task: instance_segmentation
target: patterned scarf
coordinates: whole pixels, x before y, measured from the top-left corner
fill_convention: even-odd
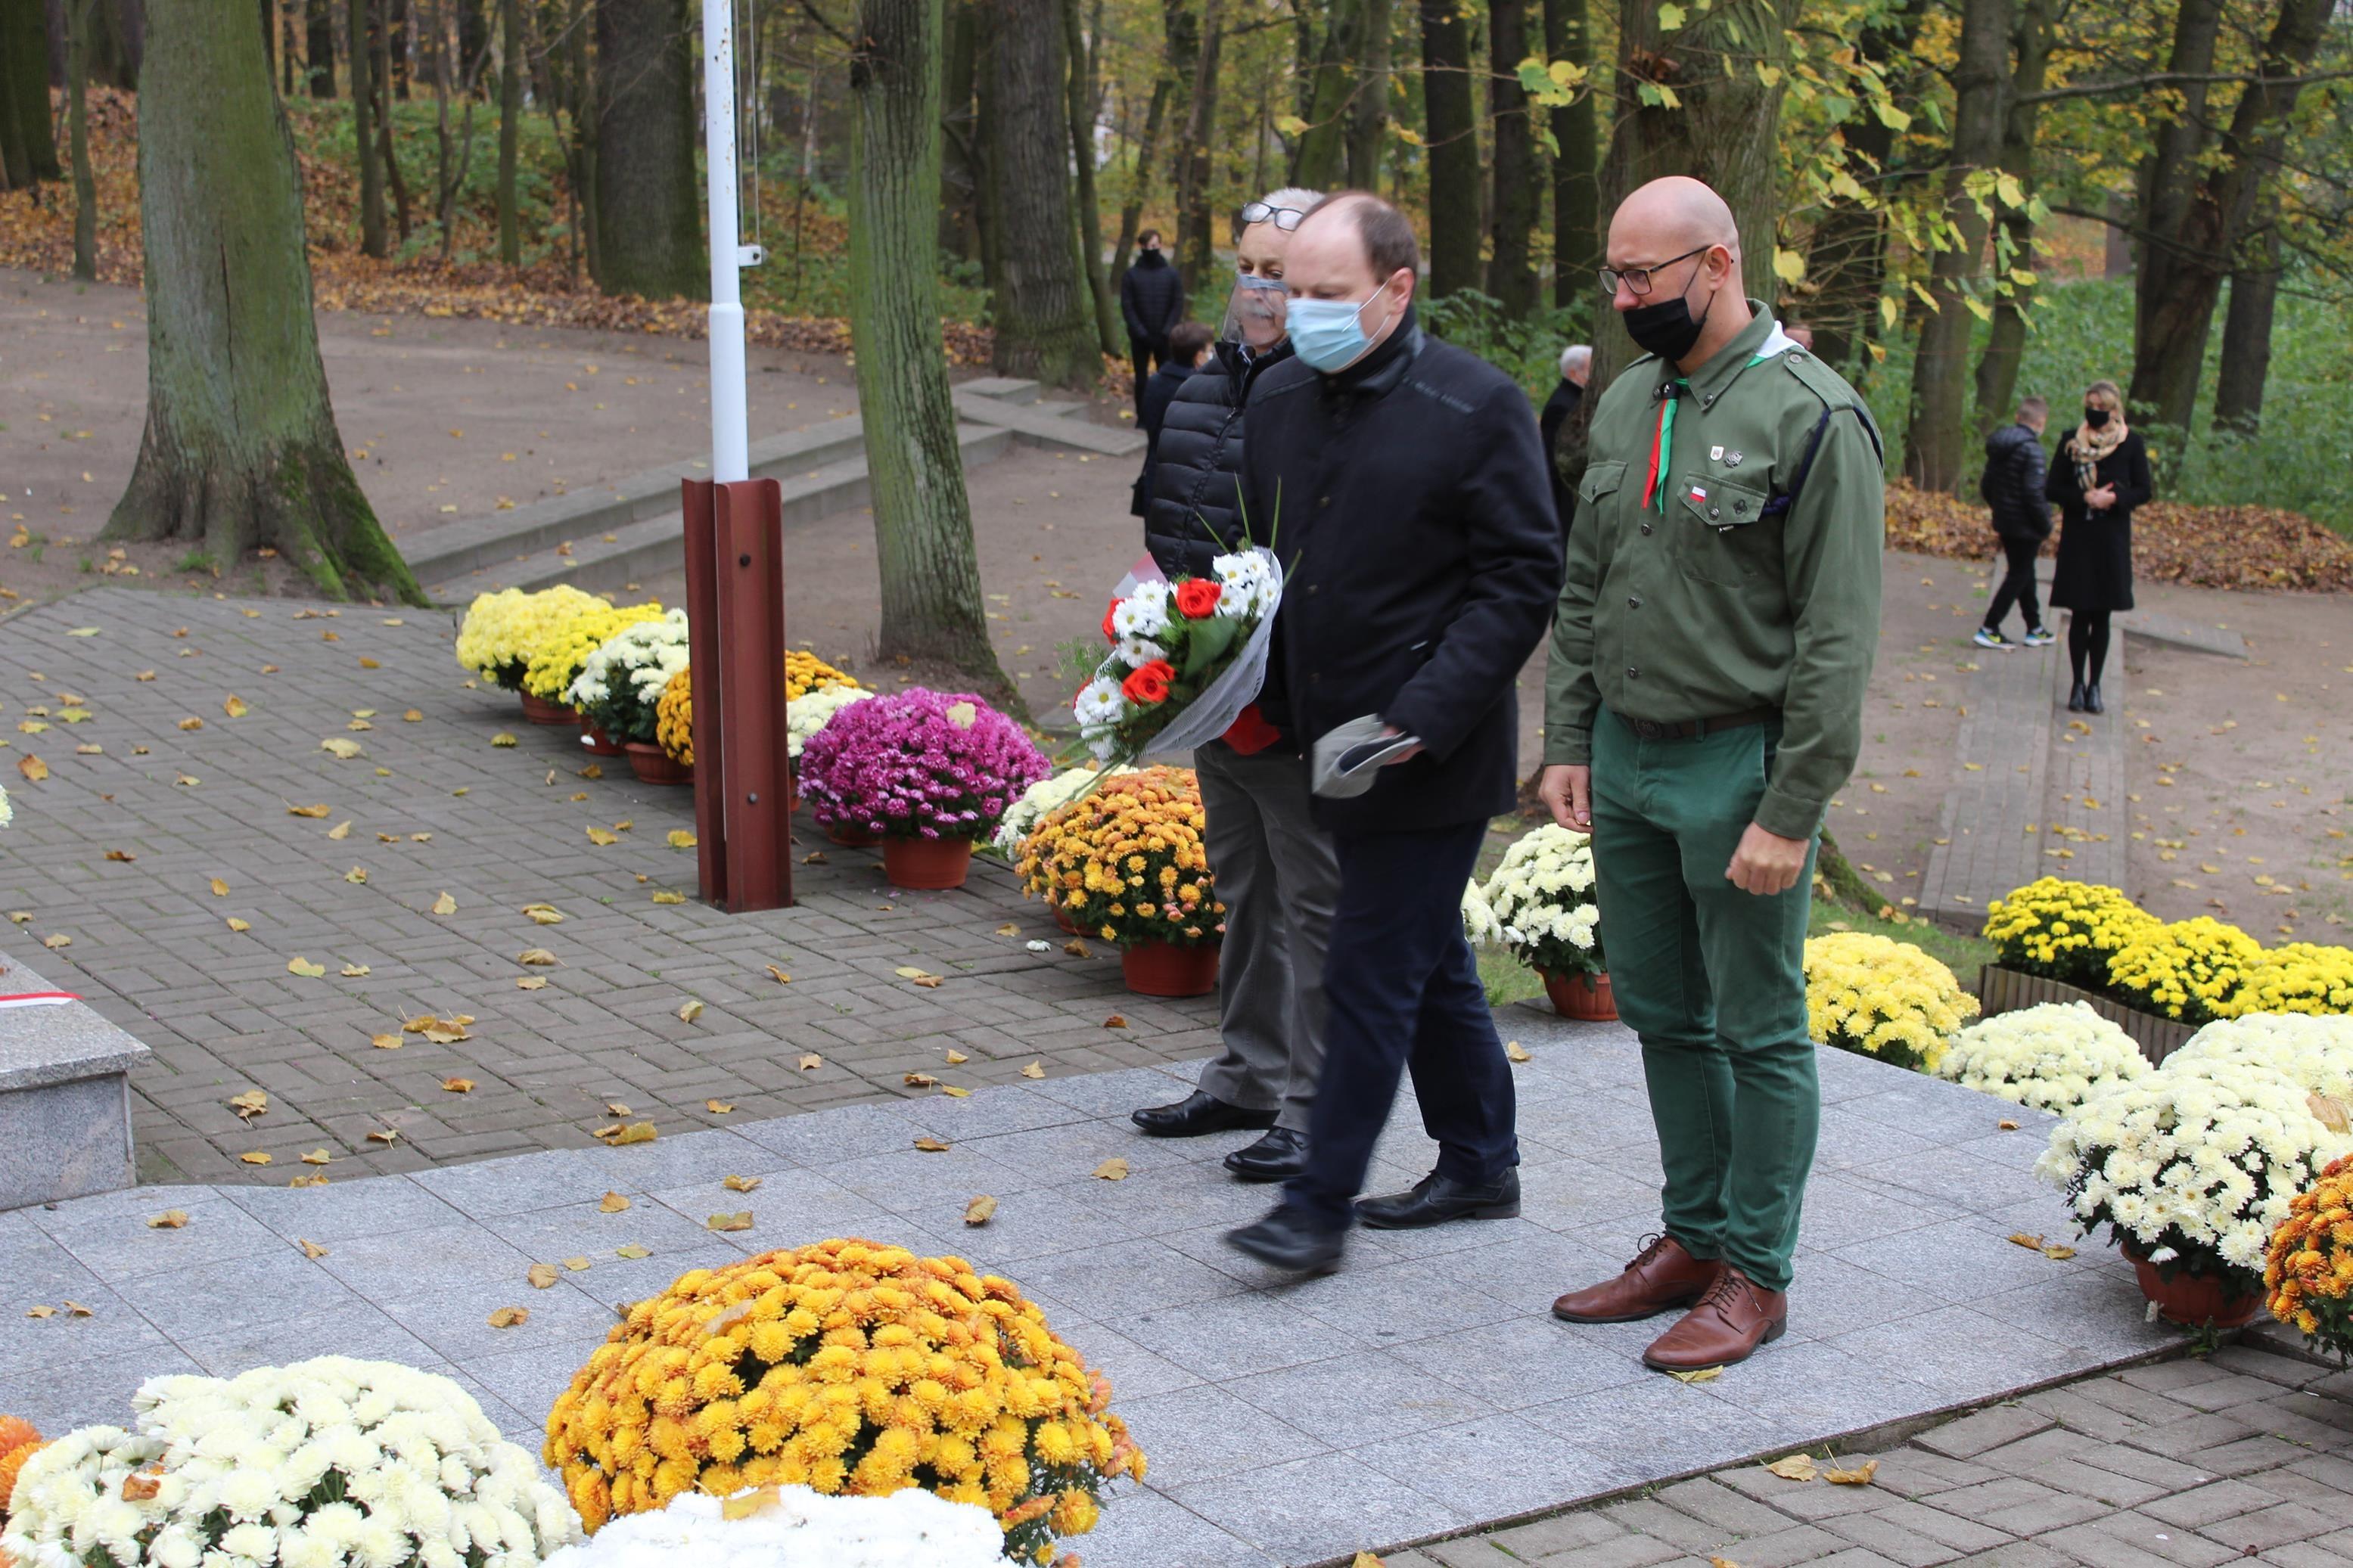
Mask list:
[[[2114,453],[2128,432],[2122,411],[2113,411],[2107,424],[2096,432],[2082,423],[2070,437],[2070,447],[2080,490],[2087,492],[2098,487],[2097,464]]]

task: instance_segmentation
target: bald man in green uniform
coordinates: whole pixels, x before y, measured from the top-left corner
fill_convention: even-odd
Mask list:
[[[1881,441],[1858,395],[1740,290],[1741,242],[1728,206],[1703,183],[1677,176],[1641,186],[1613,215],[1601,281],[1644,355],[1614,379],[1597,404],[1550,659],[1543,796],[1560,824],[1592,833],[1602,930],[1620,1014],[1639,1035],[1665,1173],[1662,1229],[1619,1277],[1559,1299],[1554,1314],[1571,1322],[1624,1321],[1687,1310],[1643,1356],[1653,1368],[1682,1371],[1737,1362],[1781,1333],[1820,1103],[1802,973],[1813,858],[1824,806],[1853,769],[1878,627],[1883,510]]]

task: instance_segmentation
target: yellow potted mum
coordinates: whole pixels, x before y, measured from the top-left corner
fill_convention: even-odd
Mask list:
[[[557,1399],[547,1420],[543,1461],[560,1471],[569,1496],[591,1532],[615,1516],[659,1510],[689,1489],[725,1497],[748,1488],[803,1484],[820,1493],[885,1496],[913,1486],[991,1510],[1003,1527],[1008,1558],[1046,1563],[1057,1540],[1092,1530],[1104,1487],[1121,1475],[1142,1479],[1146,1462],[1109,1405],[1109,1383],[1058,1336],[1010,1280],[976,1274],[967,1262],[855,1239],[836,1239],[683,1274],[661,1295],[636,1303]]]
[[[1225,910],[1217,898],[1203,840],[1205,816],[1192,770],[1158,766],[1110,777],[1099,789],[1046,813],[1023,843],[1018,866],[1027,892],[1051,903],[1077,931],[1122,946],[1124,978],[1131,991],[1155,996],[1198,995],[1215,989]]]
[[[533,643],[524,671],[522,689],[526,717],[535,723],[577,723],[578,716],[570,700],[569,690],[592,656],[609,639],[628,627],[665,618],[662,606],[655,603],[617,607],[598,598],[550,618]]]
[[[1980,1011],[1978,1000],[1962,990],[1950,970],[1917,946],[1864,932],[1839,932],[1807,940],[1804,957],[1810,1029],[1813,1040],[1923,1072],[1936,1073],[1949,1041],[1959,1028]]]

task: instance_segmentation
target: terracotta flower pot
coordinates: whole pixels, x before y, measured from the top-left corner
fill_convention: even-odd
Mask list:
[[[962,887],[966,879],[974,845],[967,839],[892,838],[883,841],[882,853],[887,879],[895,887],[921,889],[943,889]]]
[[[1541,973],[1548,999],[1561,1016],[1581,1021],[1614,1021],[1618,1018],[1609,977],[1605,972],[1599,975]]]
[[[1162,997],[1187,997],[1209,994],[1217,988],[1219,949],[1214,942],[1186,947],[1156,941],[1124,947],[1122,953],[1123,978],[1129,990],[1139,994]]]
[[[625,749],[633,773],[640,782],[658,784],[685,784],[693,782],[692,764],[681,763],[671,758],[659,744],[642,742],[628,742]]]
[[[519,694],[523,713],[527,722],[542,725],[573,725],[578,722],[577,711],[567,704],[554,702],[535,696],[526,691]]]
[[[596,756],[619,756],[625,753],[625,743],[613,738],[582,715],[579,721],[582,731],[581,743],[585,751]]]
[[[849,824],[839,822],[826,828],[826,836],[830,843],[848,847],[871,847],[882,843],[881,836]]]
[[[2263,1303],[2263,1292],[2240,1293],[2229,1281],[2179,1268],[2168,1279],[2140,1247],[2127,1241],[2122,1248],[2134,1267],[2145,1298],[2157,1305],[2160,1317],[2179,1325],[2194,1328],[2235,1329],[2250,1322]]]
[[[1079,927],[1068,908],[1059,902],[1049,902],[1056,923],[1064,931],[1074,935],[1079,933]]]

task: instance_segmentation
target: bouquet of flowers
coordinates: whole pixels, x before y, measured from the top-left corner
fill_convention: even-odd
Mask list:
[[[1196,775],[1189,770],[1157,766],[1116,775],[1090,791],[1083,783],[1073,798],[1046,814],[1023,843],[1018,866],[1026,892],[1067,911],[1078,931],[1128,947],[1154,942],[1193,947],[1222,941],[1225,907],[1218,901],[1202,837],[1206,824]]]
[[[1589,835],[1546,823],[1515,841],[1483,884],[1474,879],[1466,886],[1462,901],[1466,931],[1475,943],[1501,948],[1542,974],[1606,973],[1599,926],[1599,912]]]
[[[598,599],[547,620],[528,652],[522,683],[523,693],[551,702],[566,702],[565,694],[593,654],[617,633],[639,624],[662,620],[665,612],[658,603],[617,607]]]
[[[150,1379],[133,1396],[137,1432],[104,1426],[81,1428],[37,1450],[18,1477],[2,1548],[26,1568],[220,1568],[274,1563],[280,1568],[533,1568],[546,1553],[580,1539],[579,1521],[562,1496],[542,1481],[527,1452],[501,1438],[471,1397],[449,1379],[390,1363],[329,1356],[226,1379],[180,1374]]]
[[[674,607],[657,619],[637,622],[609,637],[589,656],[564,697],[583,713],[613,742],[652,742],[657,733],[659,700],[671,678],[687,668],[689,656],[687,612]]]
[[[2047,877],[2020,888],[1989,906],[1982,934],[1999,947],[2000,963],[2007,967],[2096,991],[2109,986],[2109,960],[2127,944],[2160,923],[2116,888]]]
[[[2336,1352],[2341,1363],[2353,1356],[2353,1155],[2330,1162],[2312,1184],[2291,1199],[2288,1215],[2271,1234],[2264,1270],[2269,1311],[2279,1322],[2295,1326],[2320,1350]]]
[[[2239,989],[2243,977],[2262,957],[2261,945],[2244,931],[2208,916],[2145,928],[2126,942],[2110,960],[2106,984],[2111,991],[2139,1007],[2200,1025],[2220,1016]]]
[[[1044,816],[1084,794],[1107,776],[1134,773],[1134,769],[1124,766],[1105,770],[1092,764],[1071,768],[1031,784],[1007,811],[989,847],[1010,862],[1018,857],[1024,842]]]
[[[690,1490],[727,1497],[745,1488],[807,1487],[819,1493],[882,1497],[916,1486],[994,1514],[1008,1558],[1047,1563],[1055,1539],[1092,1530],[1103,1487],[1124,1474],[1141,1480],[1146,1463],[1108,1406],[1111,1390],[1008,1279],[977,1274],[967,1262],[855,1239],[835,1239],[684,1273],[662,1294],[635,1303],[554,1404],[543,1453],[593,1531],[613,1517],[659,1510]]]
[[[608,601],[564,584],[537,593],[512,588],[476,596],[464,616],[456,643],[457,662],[501,689],[522,691],[528,663],[537,644],[552,626],[586,609],[608,605]]]
[[[768,1486],[723,1500],[701,1493],[681,1493],[661,1510],[612,1520],[586,1543],[565,1548],[546,1561],[545,1568],[1006,1568],[1004,1532],[987,1510],[912,1487],[885,1497],[828,1496],[803,1486]]]
[[[1807,940],[1803,952],[1810,1036],[1814,1040],[1924,1072],[1936,1072],[1951,1036],[1980,1009],[1977,998],[1961,990],[1950,970],[1918,947],[1871,933],[1839,932]]]
[[[820,827],[847,826],[887,837],[984,840],[1021,790],[1048,773],[1049,763],[1014,721],[976,696],[915,689],[875,696],[840,710],[803,746],[798,784]]]
[[[1282,584],[1281,569],[1271,551],[1253,548],[1215,558],[1209,577],[1124,579],[1103,620],[1103,630],[1113,649],[1074,700],[1073,710],[1082,738],[1098,760],[1133,762],[1146,752],[1186,752],[1219,737],[1233,728],[1261,689]]]
[[[2146,1078],[2154,1069],[2126,1032],[2083,1002],[2043,1004],[1988,1018],[1961,1030],[1935,1069],[1941,1077],[2032,1109],[2062,1112],[2117,1087]]]
[[[2167,1069],[2074,1108],[2058,1123],[2037,1173],[2063,1190],[2085,1235],[2105,1224],[2114,1240],[2141,1254],[2168,1278],[2178,1270],[2216,1279],[2242,1295],[2262,1289],[2267,1241],[2319,1168],[2353,1147],[2353,1138],[2331,1130],[2312,1113],[2306,1089],[2269,1068],[2231,1062],[2209,1062],[2197,1070]]]

